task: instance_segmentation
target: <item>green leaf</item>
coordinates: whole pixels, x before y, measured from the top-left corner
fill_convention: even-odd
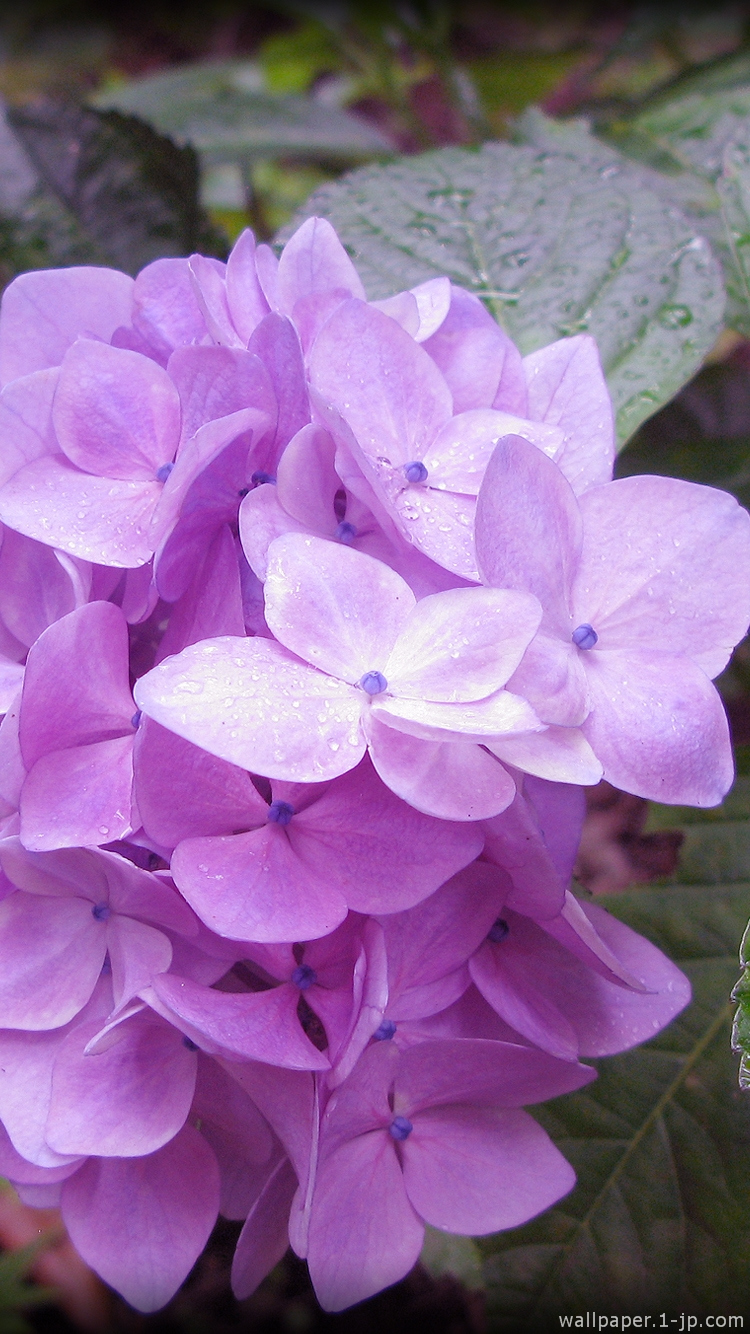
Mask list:
[[[668,191],[679,181],[684,194],[689,176],[715,192],[715,203],[700,200],[693,214],[711,241],[724,266],[728,298],[728,322],[746,336],[750,335],[750,168],[750,55],[746,53],[719,61],[663,90],[636,115],[608,127],[609,138],[624,152],[666,172],[664,188]]]
[[[180,148],[134,117],[55,103],[8,109],[7,120],[37,172],[43,189],[42,204],[52,196],[74,224],[79,238],[89,250],[88,262],[105,262],[134,273],[150,261],[165,255],[186,255],[197,249],[225,252],[225,242],[211,228],[198,203],[198,165],[192,148]]]
[[[339,108],[330,107],[309,97],[275,94],[264,90],[262,70],[250,61],[233,60],[218,62],[201,62],[141,78],[98,94],[93,103],[101,109],[113,109],[139,116],[179,143],[193,145],[204,163],[235,161],[249,162],[263,158],[289,157],[350,163],[392,153],[393,143],[374,126]]]
[[[750,1091],[750,922],[748,922],[740,947],[740,961],[744,970],[743,975],[733,990],[732,996],[738,1003],[735,1014],[732,1032],[732,1049],[740,1055],[739,1078],[740,1087],[746,1091]]]
[[[705,241],[675,208],[663,202],[630,164],[584,161],[574,153],[544,151],[493,142],[478,151],[447,148],[385,166],[363,168],[312,194],[303,213],[329,216],[357,264],[370,298],[379,298],[441,273],[482,296],[525,353],[565,335],[587,330],[596,338],[613,398],[621,443],[691,377],[716,339],[721,324],[724,296],[719,269]]]
[[[545,1317],[596,1309],[614,1313],[729,1313],[745,1312],[750,1302],[750,1103],[737,1089],[736,1062],[730,1052],[731,1007],[727,998],[736,976],[736,944],[747,916],[750,886],[743,882],[692,886],[678,884],[607,897],[603,905],[674,957],[692,981],[694,1000],[664,1033],[642,1048],[599,1062],[599,1079],[582,1092],[533,1109],[577,1170],[579,1184],[559,1205],[525,1227],[480,1241],[494,1330],[527,1330]]]

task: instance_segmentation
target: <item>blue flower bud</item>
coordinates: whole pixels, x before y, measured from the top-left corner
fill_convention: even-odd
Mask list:
[[[363,675],[359,683],[360,687],[369,695],[373,696],[384,692],[387,688],[388,684],[385,677],[378,671],[369,671]]]
[[[389,1132],[393,1139],[400,1142],[406,1140],[413,1130],[413,1125],[407,1118],[400,1116],[396,1116],[391,1123],[389,1127]]]
[[[106,902],[102,901],[92,907],[92,914],[97,921],[105,921],[111,916],[111,910],[109,906]]]
[[[494,943],[499,943],[505,939],[509,933],[509,926],[506,920],[498,917],[488,933],[488,940]]]
[[[354,525],[344,520],[339,523],[334,534],[335,539],[341,543],[346,545],[350,545],[356,537],[358,530]]]
[[[182,1039],[182,1045],[190,1051],[197,1051],[198,1047],[196,1043],[185,1034]]]
[[[131,725],[135,730],[139,727],[142,716],[142,711],[137,709],[131,719]]]
[[[170,475],[175,465],[173,462],[169,462],[162,465],[157,469],[156,476],[157,481],[164,483]]]
[[[420,461],[413,461],[404,465],[403,470],[406,480],[410,483],[422,483],[426,481],[428,476],[428,471],[425,465]]]
[[[277,480],[276,477],[262,470],[257,470],[251,476],[251,482],[254,488],[255,487],[266,484],[276,485]]]
[[[267,815],[267,821],[283,826],[288,825],[294,814],[294,809],[289,803],[279,800],[275,800],[270,804]]]
[[[579,648],[583,650],[589,650],[593,648],[598,641],[598,636],[591,625],[584,623],[576,628],[572,634],[572,642]]]
[[[380,1025],[373,1035],[374,1039],[378,1041],[383,1041],[390,1040],[394,1037],[396,1030],[396,1024],[393,1020],[387,1019],[383,1019]]]
[[[291,976],[291,982],[301,991],[305,991],[317,982],[317,976],[315,970],[308,965],[304,964],[300,964],[294,970]]]

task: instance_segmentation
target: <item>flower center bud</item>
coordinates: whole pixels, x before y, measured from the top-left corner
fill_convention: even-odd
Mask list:
[[[426,481],[428,476],[428,471],[426,467],[422,462],[417,460],[408,463],[404,465],[403,470],[406,480],[410,483],[422,483]]]
[[[182,1043],[185,1048],[190,1051],[197,1051],[198,1047],[196,1043],[190,1038],[185,1034],[182,1039]]]
[[[294,809],[289,803],[279,800],[275,800],[270,804],[267,815],[267,821],[283,826],[288,825],[294,814]]]
[[[253,487],[257,487],[264,484],[276,485],[277,480],[276,477],[262,470],[257,470],[251,476],[251,482]]]
[[[131,726],[136,730],[139,726],[141,721],[142,715],[142,711],[137,709],[131,719]]]
[[[387,688],[387,681],[383,674],[374,670],[364,674],[359,683],[360,686],[368,695],[373,696],[384,692]]]
[[[106,902],[102,901],[92,907],[92,916],[98,921],[105,921],[110,917],[111,911],[110,907]]]
[[[598,635],[590,624],[584,623],[576,628],[572,634],[572,642],[579,648],[583,650],[589,650],[593,648],[598,641]]]
[[[314,969],[308,965],[301,964],[296,967],[291,976],[291,982],[301,991],[305,991],[317,982],[317,975]]]
[[[346,521],[341,521],[336,528],[334,535],[335,540],[346,545],[350,545],[357,536],[357,528],[352,524]]]
[[[164,483],[170,475],[175,465],[173,462],[169,462],[162,465],[157,469],[156,476],[157,481]]]
[[[393,1020],[387,1019],[383,1019],[380,1025],[373,1035],[374,1039],[378,1041],[383,1041],[390,1040],[394,1037],[396,1030],[396,1024]]]
[[[400,1142],[406,1140],[413,1130],[413,1125],[407,1118],[400,1116],[395,1116],[389,1127],[389,1133],[394,1140]]]
[[[506,919],[498,918],[490,929],[487,936],[488,940],[494,943],[499,943],[505,939],[509,933],[509,926]]]

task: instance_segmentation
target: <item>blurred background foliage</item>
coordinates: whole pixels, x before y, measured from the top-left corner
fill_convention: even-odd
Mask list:
[[[548,155],[590,190],[614,175],[633,217],[650,217],[626,252],[602,246],[596,262],[632,282],[631,301],[647,306],[645,254],[658,239],[666,275],[672,225],[706,236],[720,262],[729,299],[724,332],[708,308],[720,298],[721,279],[700,313],[700,274],[687,282],[701,339],[680,335],[681,303],[643,317],[665,366],[662,396],[634,414],[617,475],[650,471],[725,487],[750,506],[750,2],[677,3],[444,0],[160,0],[115,7],[100,0],[18,0],[0,8],[0,287],[25,269],[79,263],[109,263],[133,273],[155,257],[200,251],[222,257],[245,225],[267,240],[309,207],[330,213],[365,270],[426,276],[432,262],[428,226],[414,229],[408,247],[384,232],[369,252],[348,203],[353,197],[407,210],[432,171],[425,150],[475,149],[493,139]],[[399,1285],[342,1316],[320,1313],[301,1264],[289,1255],[249,1301],[237,1303],[228,1290],[228,1268],[239,1225],[222,1222],[185,1286],[164,1312],[142,1318],[105,1290],[61,1243],[56,1216],[26,1209],[5,1189],[0,1197],[0,1331],[132,1331],[380,1334],[474,1334],[560,1328],[556,1317],[604,1300],[606,1309],[738,1313],[750,1307],[750,1094],[741,1091],[729,1041],[738,942],[750,907],[750,646],[744,642],[720,681],[737,745],[739,784],[718,811],[700,813],[655,807],[602,785],[595,790],[578,868],[581,894],[598,893],[609,908],[663,946],[694,979],[695,1005],[651,1045],[606,1062],[592,1090],[545,1107],[539,1116],[577,1167],[580,1185],[559,1207],[522,1229],[477,1242],[430,1233],[420,1267]],[[502,148],[439,159],[453,187],[443,218],[451,227],[469,199],[487,201],[497,181],[481,179],[481,162],[512,163]],[[535,337],[526,270],[512,291],[496,252],[496,301],[477,272],[467,278],[521,339]],[[734,1038],[750,1080],[750,938],[745,937]],[[627,352],[642,377],[651,346],[645,336]],[[461,274],[462,255],[446,248],[446,270]],[[597,316],[607,334],[606,290]],[[625,364],[613,351],[611,383]],[[678,244],[669,277],[686,257]]]

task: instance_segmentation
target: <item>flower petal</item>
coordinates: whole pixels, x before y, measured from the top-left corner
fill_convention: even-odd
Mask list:
[[[684,655],[644,651],[602,652],[596,650],[588,655],[587,666],[593,709],[582,730],[604,769],[604,777],[620,789],[657,801],[702,806],[718,805],[732,784],[734,769],[727,721],[719,695],[701,669]]]
[[[382,563],[355,550],[313,536],[291,533],[276,539],[269,549],[265,593],[265,616],[271,631],[289,650],[320,669],[355,686],[366,671],[381,669],[417,600],[402,578]]]
[[[311,1277],[320,1305],[327,1311],[340,1311],[394,1283],[411,1269],[420,1253],[425,1229],[407,1199],[395,1146],[386,1131],[377,1130],[348,1141],[338,1147],[319,1168],[310,1222],[308,1260]]]
[[[308,666],[275,642],[257,638],[248,640],[221,638],[191,646],[157,666],[137,683],[135,695],[138,706],[158,723],[213,754],[252,772],[293,781],[313,782],[333,777],[357,765],[366,747],[359,728],[361,692]]]
[[[415,1115],[413,1132],[403,1146],[404,1184],[411,1203],[425,1221],[442,1230],[461,1234],[480,1235],[520,1225],[560,1199],[575,1185],[575,1172],[541,1127],[525,1111],[458,1106],[449,1108],[430,1108]]]
[[[92,1158],[64,1185],[61,1204],[63,1219],[74,1246],[97,1273],[139,1311],[148,1312],[161,1308],[180,1286],[205,1246],[218,1214],[220,1180],[215,1156],[203,1138],[191,1126],[185,1126],[174,1139],[153,1154],[135,1158]]]
[[[406,621],[383,670],[393,694],[419,700],[452,702],[482,700],[502,687],[519,664],[527,646],[537,630],[542,610],[534,597],[505,589],[453,589],[427,596],[417,603]]]
[[[383,781],[401,798],[425,813],[445,819],[461,821],[487,819],[505,809],[513,799],[516,790],[514,781],[500,763],[473,742],[425,740],[399,732],[394,727],[386,726],[371,714],[367,721],[368,747],[373,764]]]

